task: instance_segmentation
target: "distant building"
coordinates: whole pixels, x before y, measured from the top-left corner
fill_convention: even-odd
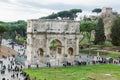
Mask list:
[[[102,10],[102,16],[105,17],[109,17],[113,15],[112,12],[112,8],[108,7],[103,7]]]
[[[103,7],[102,10],[102,17],[106,18],[104,17],[110,17],[114,15],[117,15],[118,13],[113,11],[111,7]]]

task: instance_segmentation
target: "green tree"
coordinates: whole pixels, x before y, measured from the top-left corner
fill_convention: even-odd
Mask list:
[[[23,20],[20,20],[16,23],[19,23],[17,25],[19,34],[23,37],[26,37],[27,23]]]
[[[113,23],[111,29],[111,35],[110,35],[112,40],[112,44],[116,46],[120,46],[120,17],[116,17],[116,18]]]
[[[86,34],[89,42],[90,43],[92,31],[96,29],[96,23],[95,22],[91,22],[87,21],[89,22],[84,22],[80,23],[80,31],[83,36],[84,37],[80,40],[82,41],[86,36]]]
[[[17,27],[17,32],[23,37],[25,37],[26,27],[26,25],[22,24],[18,24]]]
[[[54,50],[58,49],[57,48],[57,44],[55,40],[53,40],[50,44],[50,48]]]
[[[77,17],[77,13],[81,13],[83,11],[80,9],[71,9],[70,12],[72,14],[71,18],[72,20],[76,18]]]
[[[14,40],[17,33],[21,35],[22,37],[26,37],[27,23],[25,21],[21,20],[20,20],[16,22],[12,22],[8,23],[10,28],[10,33],[12,34],[12,38],[14,38]]]
[[[53,13],[47,16],[39,18],[42,19],[55,19],[59,17],[62,19],[67,18],[72,19],[70,20],[74,20],[77,16],[77,13],[81,13],[83,11],[80,9],[69,9],[71,10],[66,10],[55,13]]]
[[[7,35],[11,36],[10,37],[10,38],[15,39],[16,35],[17,25],[13,24],[10,24],[9,27],[10,29],[8,33],[7,31]]]
[[[1,47],[2,39],[4,32],[6,32],[8,30],[7,25],[6,23],[2,22],[0,22],[0,50],[1,52]]]
[[[57,19],[58,15],[58,14],[53,13],[45,17],[41,17],[40,19]]]
[[[59,15],[57,16],[61,18],[61,19],[65,18],[69,18],[69,20],[72,16],[73,17],[72,13],[68,11],[61,11],[57,13]]]
[[[99,18],[97,24],[97,26],[95,32],[95,39],[94,43],[97,44],[102,44],[105,40],[104,25],[103,20],[102,18]]]
[[[23,20],[19,20],[15,22],[8,22],[4,24],[7,24],[8,27],[6,27],[10,30],[8,31],[7,31],[3,37],[7,39],[10,38],[12,38],[14,40],[16,36],[16,34],[18,34],[22,37],[26,37],[27,23]]]
[[[101,10],[100,8],[96,8],[91,11],[97,13],[97,16],[99,12],[100,14]]]

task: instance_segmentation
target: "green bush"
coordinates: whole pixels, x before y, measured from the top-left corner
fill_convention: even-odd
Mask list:
[[[110,41],[106,41],[102,44],[105,46],[112,46],[112,43]]]
[[[27,42],[26,38],[20,37],[15,39],[17,40],[15,41],[21,42],[25,42],[26,43]]]

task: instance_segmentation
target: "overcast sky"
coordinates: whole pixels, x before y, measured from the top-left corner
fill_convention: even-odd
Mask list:
[[[0,21],[14,21],[21,20],[34,19],[39,18],[43,16],[46,16],[54,12],[55,12],[55,13],[59,11],[72,9],[75,8],[82,9],[83,13],[80,14],[88,15],[86,14],[91,14],[91,10],[95,9],[93,8],[111,7],[114,9],[112,10],[119,12],[120,10],[120,1],[118,0],[0,0]]]

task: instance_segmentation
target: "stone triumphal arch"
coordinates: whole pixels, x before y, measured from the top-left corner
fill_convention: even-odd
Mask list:
[[[31,64],[42,62],[45,62],[48,57],[49,59],[54,57],[59,60],[62,61],[62,60],[65,56],[68,59],[74,59],[75,55],[77,55],[79,52],[79,39],[81,38],[80,36],[79,23],[78,21],[64,20],[52,20],[36,19],[30,19],[32,20],[28,20],[27,33],[27,43],[26,58],[28,63]]]

